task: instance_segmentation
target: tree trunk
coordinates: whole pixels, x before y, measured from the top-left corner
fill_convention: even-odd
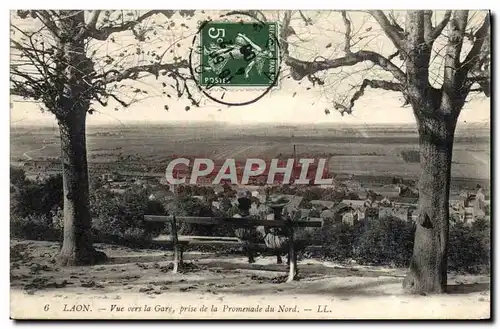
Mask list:
[[[419,112],[416,116],[417,120],[420,144],[420,151],[421,175],[419,185],[419,203],[420,213],[416,223],[416,228],[413,253],[408,274],[405,279],[403,285],[406,290],[413,293],[445,293],[447,282],[447,259],[449,220],[449,197],[453,143],[454,134],[457,116],[441,109],[434,111]]]
[[[87,160],[85,126],[86,113],[85,109],[79,108],[75,108],[63,119],[59,119],[59,123],[61,143],[61,155],[63,175],[64,209],[64,237],[62,247],[57,257],[57,262],[61,265],[65,266],[82,265],[90,265],[102,262],[106,260],[106,255],[95,250],[92,245],[91,234],[91,219],[89,207],[89,193]]]

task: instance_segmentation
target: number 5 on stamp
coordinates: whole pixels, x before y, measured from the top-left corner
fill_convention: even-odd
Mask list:
[[[203,69],[199,73],[199,81],[202,86],[219,86],[228,87],[232,86],[245,87],[270,87],[276,80],[279,64],[279,51],[277,39],[278,27],[276,22],[260,22],[256,23],[234,22],[209,22],[199,32],[201,55],[200,65]]]

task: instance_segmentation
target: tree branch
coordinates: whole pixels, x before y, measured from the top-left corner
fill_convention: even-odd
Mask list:
[[[319,61],[304,61],[291,57],[286,57],[285,62],[291,69],[291,76],[296,80],[301,80],[304,76],[313,74],[317,72],[341,67],[350,66],[366,61],[370,61],[386,71],[391,73],[396,80],[403,84],[406,84],[406,76],[402,70],[385,57],[375,52],[369,51],[361,50],[336,59],[327,59]]]
[[[160,70],[174,71],[183,68],[188,68],[189,64],[186,60],[182,60],[182,61],[174,63],[155,64],[147,65],[141,65],[129,68],[126,69],[120,72],[116,70],[109,71],[102,75],[103,79],[102,83],[107,84],[124,80],[129,79],[136,79],[140,73],[149,73],[157,77],[158,77]]]
[[[392,91],[403,91],[404,87],[402,84],[398,83],[381,80],[376,80],[364,79],[358,91],[355,92],[348,105],[346,106],[338,103],[334,103],[334,106],[337,111],[338,109],[343,116],[344,113],[351,114],[355,103],[360,97],[364,95],[365,90],[368,86],[372,88],[382,89]]]
[[[43,10],[37,10],[33,12],[35,12],[38,18],[44,25],[55,37],[59,38],[60,36],[60,31],[59,29],[53,20],[53,15],[48,12],[49,11]]]
[[[466,57],[463,63],[464,68],[463,69],[467,72],[471,70],[478,62],[480,58],[481,51],[484,43],[487,39],[488,34],[490,25],[490,21],[491,17],[488,13],[484,19],[481,27],[477,31],[474,36],[474,43],[470,51]]]
[[[311,19],[306,17],[300,9],[299,12],[299,13],[301,17],[305,24],[305,26],[312,25],[312,21]]]
[[[423,22],[424,28],[425,41],[429,43],[429,38],[430,40],[431,36],[433,30],[432,21],[433,11],[431,10],[424,10],[423,16],[424,18]]]
[[[405,31],[404,30],[398,23],[396,19],[392,13],[389,13],[389,18],[391,23],[395,28],[397,31],[403,35],[404,35]]]
[[[432,42],[436,39],[437,39],[449,22],[451,17],[452,12],[451,10],[447,10],[441,22],[437,25],[434,28],[430,34],[427,40],[428,42]]]
[[[172,11],[156,10],[151,10],[140,16],[136,20],[124,22],[123,24],[103,27],[99,29],[95,28],[95,24],[88,24],[85,28],[85,33],[82,35],[85,37],[91,37],[95,39],[103,41],[107,39],[111,34],[124,31],[129,30],[143,21],[149,17],[156,14],[162,13],[169,17],[172,15]],[[93,15],[93,18],[99,15]]]
[[[442,101],[445,105],[449,105],[453,108],[456,108],[452,105],[457,101],[456,92],[462,90],[464,80],[460,81],[462,78],[462,74],[457,74],[460,67],[460,55],[463,44],[465,30],[468,18],[468,11],[462,11],[458,10],[453,12],[453,15],[450,21],[450,32],[448,36],[448,40],[445,58],[445,64],[442,91],[443,89],[443,96]]]
[[[287,40],[289,35],[288,30],[290,26],[291,15],[291,11],[286,10],[284,13],[284,17],[282,22],[281,23],[280,35],[279,36],[281,45],[282,55],[285,60],[289,55],[288,42]]]
[[[385,33],[394,44],[398,50],[403,51],[405,47],[404,46],[403,37],[399,31],[398,31],[394,25],[392,25],[384,13],[380,10],[373,10],[369,12],[379,24],[382,28]]]
[[[344,50],[346,54],[350,54],[351,52],[351,27],[351,23],[349,19],[348,20],[346,11],[341,11],[341,14],[344,22],[345,28],[345,41]]]
[[[485,95],[485,96],[490,97],[491,95],[491,75],[489,71],[484,71],[478,70],[476,71],[469,71],[468,73],[467,80],[465,85],[470,88],[474,83],[476,83],[481,86],[480,87],[474,91],[483,91]]]
[[[96,29],[96,25],[98,20],[101,13],[101,10],[94,10],[88,24],[87,23],[86,29],[89,30],[94,30]]]

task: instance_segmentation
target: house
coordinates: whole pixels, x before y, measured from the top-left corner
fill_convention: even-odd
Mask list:
[[[466,203],[464,199],[450,199],[449,202],[449,206],[452,208],[457,210],[465,207],[466,205]]]
[[[478,214],[481,210],[483,212],[486,210],[485,195],[482,190],[481,187],[476,194],[474,201],[473,199],[472,205],[475,209],[475,210]]]
[[[174,198],[174,194],[170,191],[168,190],[163,189],[159,190],[156,190],[151,193],[149,197],[150,200],[157,200],[162,202],[170,200]]]
[[[452,208],[450,207],[449,213],[450,215],[450,223],[452,224],[456,222],[465,222],[465,209],[464,207],[456,208],[458,209]]]
[[[255,216],[261,214],[265,214],[267,211],[268,210],[266,206],[262,204],[258,206],[257,205],[256,203],[252,203],[251,207],[249,211],[250,215]]]
[[[224,187],[221,185],[214,185],[213,188],[213,190],[215,194],[219,194],[224,192]]]
[[[322,208],[325,208],[330,209],[334,207],[335,203],[334,201],[315,200],[314,200],[312,200],[311,203],[314,206],[318,206]]]
[[[396,199],[394,203],[397,206],[401,206],[416,207],[418,203],[418,198],[410,197],[401,197]]]
[[[348,212],[342,215],[342,223],[344,223],[352,226],[353,225],[354,225],[355,220],[356,220],[354,212]]]
[[[137,178],[136,180],[135,178],[134,184],[137,185],[144,185],[148,183],[149,182],[145,179],[143,179]]]
[[[476,215],[474,207],[465,207],[464,210],[465,214],[464,219],[464,223],[466,224],[470,224],[475,221],[476,217]]]
[[[363,200],[367,199],[368,196],[368,192],[365,190],[358,190],[360,191],[355,191],[355,193],[357,193],[359,198],[362,200]]]
[[[212,185],[213,181],[213,177],[207,176],[201,176],[203,177],[198,177],[196,183],[198,185]]]
[[[417,222],[418,218],[420,214],[420,209],[418,208],[414,210],[411,214],[411,220],[415,222]]]
[[[205,197],[203,196],[197,195],[192,196],[193,199],[198,199],[196,200],[204,201]]]
[[[212,201],[212,207],[219,210],[220,208],[220,202],[218,201]]]
[[[111,189],[118,189],[127,188],[128,186],[128,184],[123,182],[116,182],[112,181],[114,182],[110,182],[109,185]]]
[[[302,201],[303,197],[301,196],[290,196],[288,204],[285,207],[286,210],[290,212],[295,209],[299,209],[299,206]]]
[[[336,222],[342,221],[342,218],[345,213],[350,211],[354,209],[345,204],[341,202],[336,205],[331,209],[327,209],[323,210],[320,214],[320,218],[327,219],[331,219],[335,221]]]
[[[343,181],[343,183],[342,184],[347,188],[349,192],[355,192],[355,193],[362,190],[362,187],[360,182],[353,180],[346,180],[348,181]]]
[[[477,219],[474,207],[463,207],[459,209],[450,209],[450,217],[454,219],[457,222],[462,222],[465,224],[470,224],[472,223]]]
[[[335,218],[336,213],[333,211],[328,209],[324,209],[320,214],[320,218],[323,219],[327,219],[334,220]]]
[[[354,200],[344,199],[346,200],[342,200],[342,204],[343,203],[350,206],[354,208],[359,208],[364,207],[367,205],[367,201],[365,200]]]
[[[395,185],[384,185],[384,186],[372,189],[373,191],[374,192],[388,198],[394,198],[399,197],[400,193],[401,193],[401,189],[399,186]]]
[[[265,203],[267,201],[267,197],[266,194],[260,194],[257,196],[255,197],[260,201],[258,202]]]
[[[364,219],[365,217],[364,211],[362,211],[359,209],[351,209],[351,210],[347,212],[342,215],[342,223],[344,223],[352,226],[356,222]]]
[[[354,177],[353,176],[352,174],[341,173],[334,176],[335,180],[339,181],[343,181],[350,180]]]
[[[301,208],[300,210],[301,218],[305,218],[309,217],[310,213],[311,213],[311,209],[305,209]]]
[[[364,207],[362,208],[355,209],[355,212],[358,220],[360,221],[365,219],[366,217],[366,211]]]
[[[409,213],[409,208],[407,207],[380,207],[379,210],[379,219],[391,217],[395,217],[401,220],[406,221],[410,218]]]
[[[385,197],[377,203],[379,204],[379,205],[388,207],[393,206],[393,203],[386,197]]]

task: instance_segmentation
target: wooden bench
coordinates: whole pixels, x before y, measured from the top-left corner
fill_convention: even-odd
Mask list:
[[[240,218],[226,217],[200,217],[192,216],[186,217],[168,216],[144,215],[146,221],[171,223],[171,232],[170,239],[160,239],[155,241],[168,242],[173,245],[174,253],[174,267],[173,272],[176,273],[183,262],[182,250],[184,246],[191,243],[204,244],[215,244],[219,243],[228,244],[241,244],[244,242],[236,237],[218,237],[198,236],[184,237],[180,241],[177,231],[177,223],[180,222],[191,224],[208,225],[227,225],[236,228],[248,228],[261,226],[272,228],[287,228],[289,243],[289,252],[290,263],[289,276],[287,282],[295,280],[298,272],[297,265],[297,261],[294,238],[294,229],[302,227],[322,227],[323,223],[322,219],[318,218],[312,218],[308,220],[293,221],[289,220],[266,220],[247,217]]]

